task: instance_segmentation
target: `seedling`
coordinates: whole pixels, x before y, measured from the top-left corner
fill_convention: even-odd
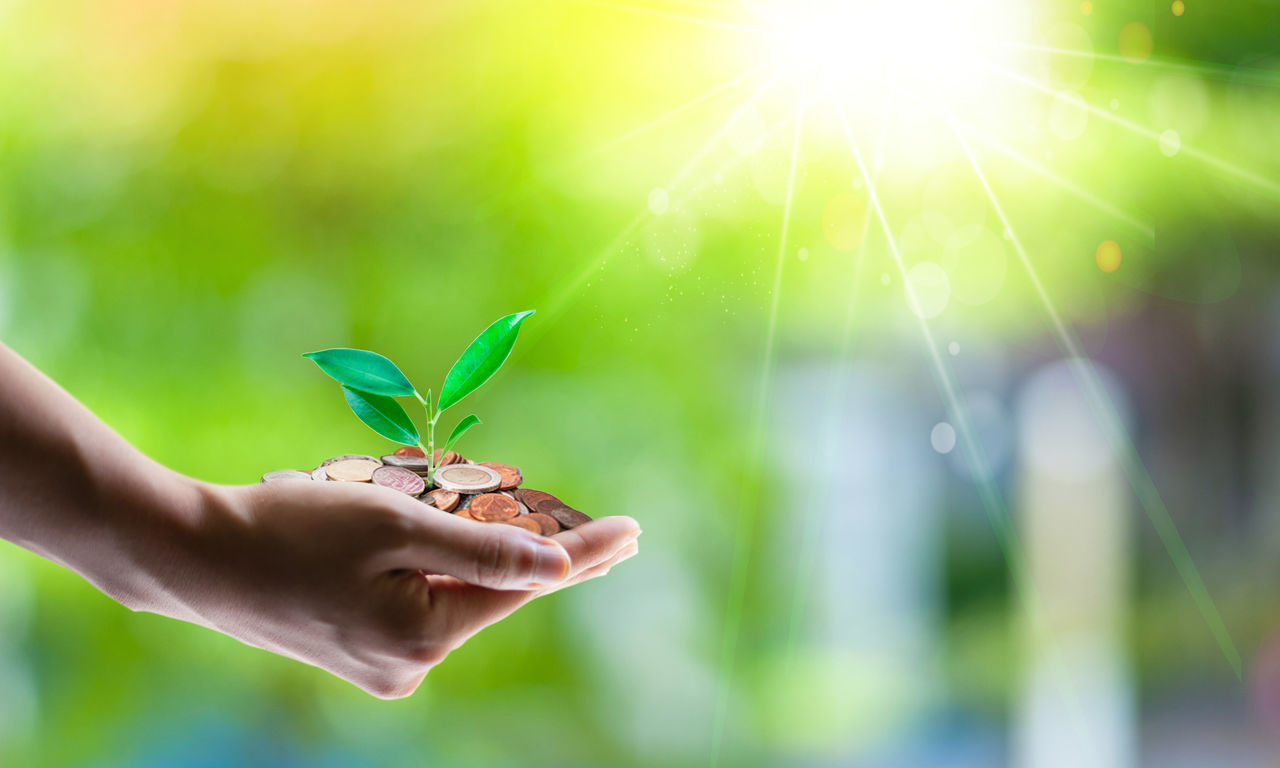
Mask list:
[[[432,473],[435,468],[435,428],[443,412],[455,405],[490,379],[508,358],[524,320],[535,312],[531,310],[508,315],[494,322],[469,345],[447,374],[433,408],[431,389],[422,395],[390,359],[370,351],[345,348],[334,348],[303,354],[319,366],[322,371],[340,383],[348,404],[359,419],[381,436],[400,444],[419,447],[426,454]],[[414,423],[396,398],[414,396],[426,410],[426,445]],[[450,451],[464,433],[481,422],[473,413],[458,421],[441,450],[441,456]]]

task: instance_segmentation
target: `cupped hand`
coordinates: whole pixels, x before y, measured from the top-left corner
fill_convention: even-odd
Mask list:
[[[637,552],[638,524],[628,517],[603,518],[548,538],[509,525],[482,523],[441,512],[393,490],[362,484],[296,481],[242,487],[204,486],[205,512],[151,558],[155,589],[134,607],[202,624],[250,644],[324,669],[383,699],[412,694],[430,669],[472,635],[543,594],[601,575]]]

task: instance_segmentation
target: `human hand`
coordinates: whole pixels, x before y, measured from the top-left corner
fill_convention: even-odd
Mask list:
[[[603,518],[546,539],[509,525],[480,523],[439,512],[395,491],[356,483],[315,484],[299,481],[240,487],[202,486],[205,512],[168,541],[151,569],[155,588],[131,606],[204,625],[256,646],[324,669],[383,699],[412,694],[429,670],[469,637],[539,596],[600,575],[637,552],[638,524],[629,517]]]

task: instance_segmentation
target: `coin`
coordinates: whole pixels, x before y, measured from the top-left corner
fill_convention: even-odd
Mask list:
[[[454,492],[440,489],[436,489],[426,493],[422,498],[428,503],[437,508],[445,512],[452,512],[458,505],[460,498],[459,494]]]
[[[411,496],[417,496],[425,490],[425,482],[421,477],[407,469],[393,466],[380,466],[372,472],[371,479],[374,484],[400,491]]]
[[[593,519],[582,512],[562,504],[560,506],[552,508],[539,508],[538,512],[548,515],[553,518],[565,529],[571,529],[585,523],[589,522]]]
[[[540,526],[542,535],[546,536],[550,536],[560,531],[561,527],[555,519],[549,515],[535,512],[527,515],[527,519],[533,520]]]
[[[392,454],[382,457],[383,463],[392,466],[404,468],[417,473],[422,474],[426,473],[429,469],[429,463],[425,457],[409,456],[405,456]]]
[[[509,465],[493,462],[485,462],[478,465],[490,468],[498,472],[501,478],[500,490],[512,490],[518,488],[522,481],[521,471],[516,467]]]
[[[483,522],[499,522],[509,520],[519,515],[519,506],[515,500],[500,494],[492,493],[477,496],[471,500],[469,510],[472,517]]]
[[[527,516],[519,516],[501,521],[502,523],[519,527],[536,534],[542,535],[542,528],[539,523],[531,519]]]
[[[442,467],[434,472],[434,484],[440,488],[462,493],[481,493],[495,490],[501,485],[501,477],[497,472],[489,468],[475,465],[456,464]]]
[[[502,495],[515,499],[519,506],[521,515],[525,515],[530,514],[531,510],[522,502],[509,491],[502,491]]]
[[[373,456],[353,454],[332,457],[322,462],[320,466],[325,467],[338,462],[343,461],[359,459],[371,461],[380,464],[381,462]]]
[[[540,512],[546,514],[550,514],[552,509],[568,506],[557,498],[546,494],[546,497],[538,499],[532,506],[533,511]]]
[[[514,496],[531,509],[535,509],[538,502],[548,499],[555,501],[558,504],[562,502],[554,496],[546,492],[530,489],[518,489],[513,492]]]
[[[266,483],[291,480],[311,480],[310,474],[299,470],[285,469],[287,470],[278,470],[265,473],[262,477],[261,482]]]
[[[462,509],[454,512],[454,516],[460,518],[464,519],[475,520],[468,509]]]
[[[331,480],[351,482],[367,482],[371,480],[373,471],[382,465],[375,460],[364,458],[344,460],[329,464],[325,468],[328,476]]]
[[[402,446],[395,451],[394,456],[408,456],[412,457],[425,458],[425,454],[423,450],[415,446]]]
[[[313,470],[310,474],[312,481],[319,481],[323,482],[328,480],[326,467],[322,466]]]
[[[455,464],[464,463],[466,459],[456,452],[452,451],[442,454],[441,450],[437,449],[434,454],[437,466],[447,466]]]

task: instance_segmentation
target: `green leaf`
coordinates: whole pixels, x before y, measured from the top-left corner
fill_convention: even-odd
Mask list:
[[[473,341],[450,370],[444,382],[438,404],[438,411],[444,411],[477,389],[496,373],[509,356],[522,323],[534,311],[530,310],[506,316],[494,322]]]
[[[395,442],[405,445],[417,445],[420,441],[419,433],[399,402],[392,398],[351,388],[344,385],[343,390],[346,400],[357,417],[364,423],[380,435]]]
[[[442,450],[441,456],[448,452],[459,438],[472,427],[482,423],[479,418],[472,414],[461,420],[455,427],[449,437]]]
[[[344,385],[367,393],[389,396],[405,396],[414,394],[415,389],[401,371],[388,359],[376,353],[359,349],[335,348],[303,354],[319,366],[323,372]]]

